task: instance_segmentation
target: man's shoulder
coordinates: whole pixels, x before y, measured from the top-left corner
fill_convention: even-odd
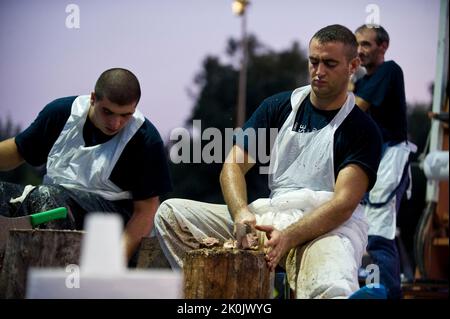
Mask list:
[[[71,96],[67,97],[64,97],[56,99],[47,104],[42,110],[39,115],[39,118],[44,119],[46,118],[54,120],[63,121],[65,122],[70,115],[73,101],[78,97],[76,96]]]
[[[401,67],[393,60],[388,60],[383,63],[388,67],[396,69],[401,69]]]
[[[290,97],[293,91],[284,91],[265,98],[255,111],[253,113],[249,120],[248,120],[244,126],[244,129],[249,128],[263,128],[276,127],[280,128],[282,124],[287,117],[291,109]]]
[[[269,118],[273,125],[280,127],[291,111],[292,110],[291,103],[291,96],[293,91],[284,91],[271,96],[265,99],[261,106],[265,114]]]
[[[287,103],[288,101],[290,104],[290,98],[292,94],[293,91],[291,90],[287,91],[284,91],[273,95],[265,99],[264,102],[265,103],[272,106],[283,105]]]
[[[372,150],[368,152],[371,153],[376,154],[377,150],[381,150],[382,141],[382,134],[376,122],[367,113],[363,111],[356,105],[348,115],[338,130],[339,132],[337,136],[340,141],[350,145],[350,148],[354,149],[358,149],[362,148]]]
[[[66,97],[62,97],[54,100],[47,104],[45,108],[54,111],[60,111],[64,109],[69,108],[70,109],[73,103],[73,101],[78,97],[76,96],[70,96]]]
[[[349,114],[345,120],[344,124],[349,127],[351,132],[354,134],[357,132],[363,132],[361,131],[367,132],[372,135],[377,135],[381,136],[377,125],[373,119],[367,113],[362,111],[356,104],[353,109]]]
[[[395,73],[403,73],[402,69],[395,61],[391,60],[387,61],[386,60],[383,64],[383,69],[386,71],[384,72]]]
[[[150,146],[159,143],[163,143],[162,140],[161,136],[155,125],[148,119],[146,117],[144,122],[133,137],[132,139],[134,144],[137,144]]]
[[[354,122],[355,125],[360,125],[362,126],[367,125],[371,126],[372,125],[376,126],[375,122],[373,120],[367,113],[362,110],[355,104],[355,105],[352,110],[347,117],[346,121],[347,120]]]

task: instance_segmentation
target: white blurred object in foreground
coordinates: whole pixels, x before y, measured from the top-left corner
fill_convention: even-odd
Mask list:
[[[87,232],[84,236],[81,249],[80,266],[74,265],[69,265],[64,269],[52,269],[34,268],[30,269],[28,276],[26,297],[34,299],[69,299],[73,298],[94,299],[123,299],[127,298],[140,299],[167,299],[182,298],[182,274],[171,270],[127,270],[124,251],[121,240],[123,228],[121,218],[114,214],[90,214],[87,218],[85,228]]]
[[[449,155],[448,151],[434,151],[427,154],[423,163],[423,169],[426,177],[430,180],[448,180],[449,176]]]

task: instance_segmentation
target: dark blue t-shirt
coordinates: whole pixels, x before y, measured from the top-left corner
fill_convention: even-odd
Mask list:
[[[370,75],[366,75],[356,82],[354,93],[367,102],[371,104],[368,112],[378,125],[382,133],[383,138],[383,142],[392,145],[405,141],[407,138],[406,103],[405,94],[403,73],[399,65],[392,61],[386,61],[378,67],[374,73]]]
[[[381,135],[374,121],[356,106],[355,106],[336,131],[334,137],[334,146],[333,150],[334,158],[334,172],[336,178],[341,169],[350,164],[356,164],[364,170],[369,178],[369,184],[368,191],[372,188],[376,180],[376,174],[381,157],[382,142]],[[290,99],[292,91],[277,94],[264,100],[263,102],[244,125],[243,130],[250,128],[257,130],[259,128],[277,128],[279,131],[292,111]],[[326,111],[320,110],[313,106],[308,95],[302,103],[297,111],[295,121],[292,130],[294,131],[309,132],[315,130],[319,130],[324,127],[332,120],[339,110]],[[257,135],[256,144],[256,149],[261,145],[266,145],[265,153],[270,154],[270,137],[268,133],[263,136]],[[249,149],[249,140],[244,135],[243,144],[236,135],[235,142],[243,147],[247,152]],[[258,162],[258,159],[256,155],[257,165],[268,164]],[[260,138],[266,139],[261,143]]]
[[[133,200],[142,200],[161,195],[171,191],[171,182],[163,142],[157,130],[149,120],[146,120],[127,144],[111,173],[110,180],[124,191],[131,191]],[[15,139],[19,152],[26,161],[32,165],[37,166],[45,164],[49,153],[65,125],[71,113],[72,104],[77,96],[73,96],[58,99],[46,105],[32,124],[24,131],[17,135]],[[87,147],[106,142],[113,137],[104,134],[92,124],[88,116],[83,129],[83,136]]]

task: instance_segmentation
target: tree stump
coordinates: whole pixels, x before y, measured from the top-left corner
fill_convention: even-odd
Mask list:
[[[0,298],[24,298],[26,291],[26,282],[29,267],[65,267],[70,264],[79,264],[81,242],[83,231],[54,230],[11,230],[9,236],[5,251],[2,270],[0,277]]]
[[[217,248],[206,248],[189,251],[186,255],[184,261],[184,293],[186,299],[264,299],[271,298],[273,287],[273,277],[270,272],[264,258],[265,254],[261,251]]]

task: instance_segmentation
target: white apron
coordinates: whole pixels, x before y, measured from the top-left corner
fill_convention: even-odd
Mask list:
[[[249,205],[250,210],[255,213],[258,224],[270,224],[281,231],[332,198],[335,184],[334,163],[334,133],[354,107],[355,103],[353,94],[349,93],[346,102],[328,125],[319,130],[306,133],[299,133],[292,130],[298,108],[311,91],[310,85],[296,89],[292,94],[291,99],[292,111],[277,136],[271,158],[269,181],[269,186],[271,190],[271,195],[269,199],[258,199]],[[360,260],[364,251],[367,240],[367,223],[362,206],[358,205],[351,218],[342,225],[328,233],[346,237],[350,239],[354,247],[360,247],[354,251],[355,260]]]
[[[83,128],[87,118],[90,106],[90,95],[76,97],[72,105],[71,114],[49,154],[47,162],[47,173],[44,177],[44,184],[58,184],[70,189],[76,189],[97,194],[108,200],[114,200],[129,199],[132,197],[130,191],[124,191],[108,179],[122,152],[129,141],[138,130],[144,122],[145,118],[137,109],[132,117],[123,129],[107,142],[92,146],[86,147],[83,135]]]
[[[304,212],[309,212],[330,199],[333,195],[335,183],[334,164],[334,133],[351,111],[355,105],[353,93],[349,93],[346,102],[329,124],[321,129],[306,133],[299,133],[292,130],[298,108],[311,91],[310,85],[296,89],[292,94],[291,99],[292,111],[277,136],[271,156],[270,166],[269,185],[271,192],[270,199],[261,199],[252,203],[250,207],[255,208],[255,213],[259,215],[266,215],[270,210],[274,220],[274,224],[283,229],[303,216]],[[352,217],[361,220],[365,220],[362,208],[359,204]],[[271,209],[276,207],[275,211]]]
[[[379,236],[392,240],[395,238],[396,230],[397,196],[395,193],[397,188],[401,182],[405,167],[408,163],[408,160],[411,152],[415,153],[417,150],[417,146],[410,142],[403,142],[392,146],[388,146],[383,155],[377,173],[377,180],[369,194],[369,200],[373,205],[369,204],[365,205],[365,213],[370,225],[368,234]],[[407,167],[410,180],[409,187],[406,194],[409,199],[412,185],[410,168]]]

